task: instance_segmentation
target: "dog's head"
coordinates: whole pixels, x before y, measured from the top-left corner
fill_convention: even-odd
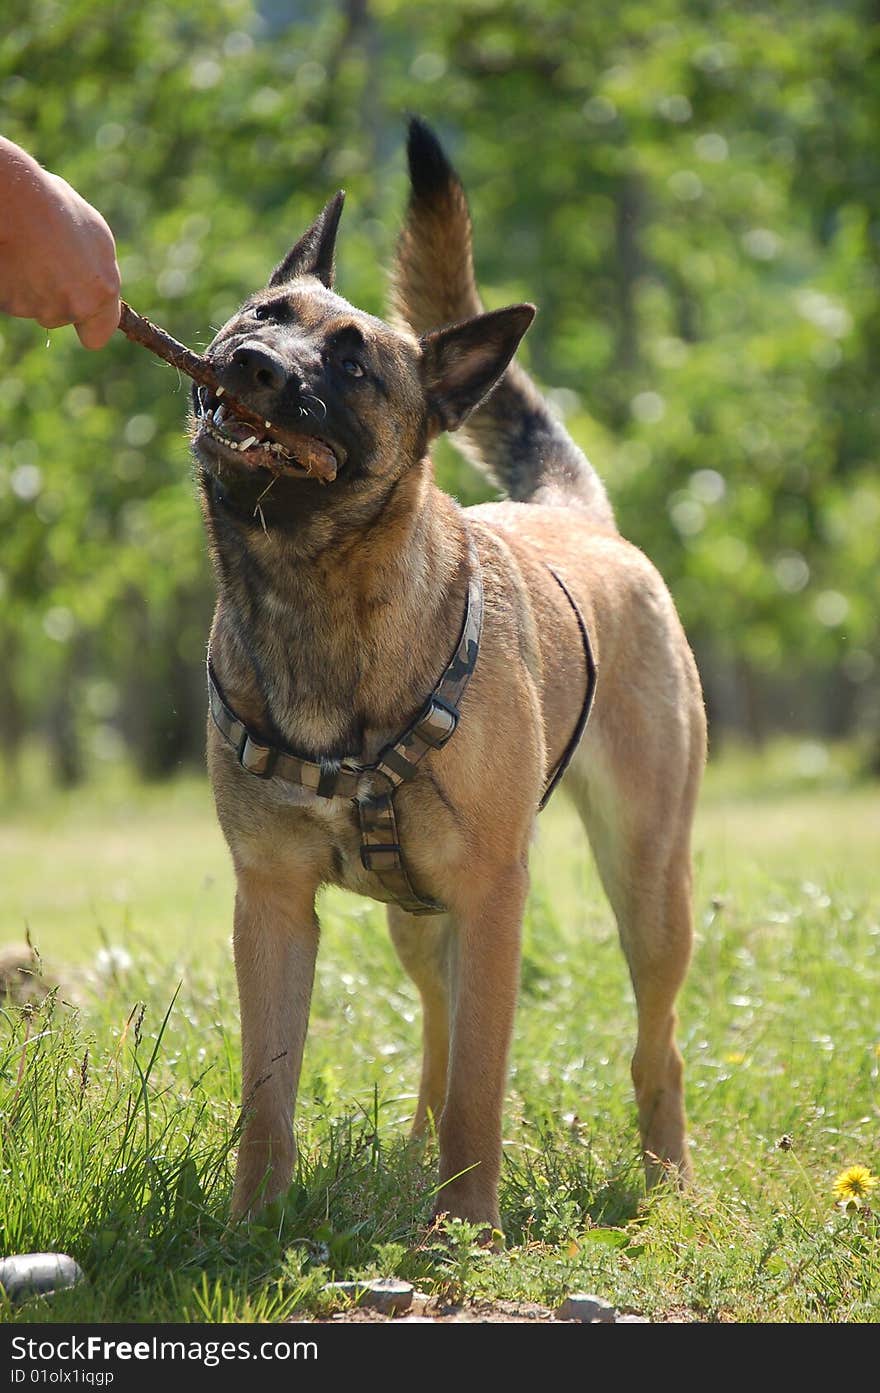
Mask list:
[[[217,335],[206,352],[222,387],[270,423],[262,434],[224,409],[222,397],[203,387],[193,389],[192,443],[206,483],[244,519],[259,513],[259,524],[294,525],[299,514],[352,495],[381,498],[388,495],[389,485],[424,456],[430,439],[440,431],[456,429],[494,386],[507,367],[535,312],[531,304],[513,306],[417,337],[357,309],[333,290],[334,247],[344,197],[338,193],[272,273],[267,286],[251,295]],[[272,428],[315,438],[333,451],[337,463],[336,478],[326,488],[293,464],[278,477],[279,467],[290,463]],[[250,505],[266,494],[266,503],[259,511]]]

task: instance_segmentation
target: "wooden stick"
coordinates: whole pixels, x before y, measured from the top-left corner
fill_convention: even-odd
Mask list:
[[[195,353],[122,301],[119,328],[127,337],[220,396],[231,413],[248,424],[257,427],[263,435],[270,429],[272,438],[290,452],[296,464],[323,483],[330,482],[335,478],[338,466],[336,457],[331,449],[315,437],[288,431],[274,423],[270,426],[265,419],[228,392],[219,382],[213,366],[201,355]],[[294,473],[281,459],[266,466],[277,474]]]

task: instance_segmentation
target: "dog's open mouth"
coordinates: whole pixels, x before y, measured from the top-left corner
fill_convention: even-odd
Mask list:
[[[294,477],[313,477],[327,483],[335,477],[342,462],[339,451],[322,438],[276,426],[269,420],[264,420],[262,429],[238,417],[233,409],[223,401],[223,387],[216,391],[202,385],[196,392],[197,416],[196,444],[207,435],[219,456],[252,469],[267,469],[273,473]]]

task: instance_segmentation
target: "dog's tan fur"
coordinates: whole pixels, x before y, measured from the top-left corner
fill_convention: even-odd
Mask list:
[[[479,656],[456,734],[394,798],[411,880],[449,908],[445,915],[419,919],[391,906],[389,924],[402,963],[418,987],[424,1007],[422,1077],[414,1131],[438,1119],[442,1185],[436,1209],[497,1227],[501,1117],[518,985],[520,936],[535,815],[545,778],[563,753],[580,712],[587,675],[574,612],[544,563],[557,567],[585,616],[600,673],[593,714],[565,781],[585,825],[633,979],[639,1032],[632,1069],[649,1179],[665,1166],[689,1176],[680,1055],[674,1040],[676,1000],[691,950],[690,828],[705,752],[705,719],[695,665],[665,584],[648,560],[617,534],[601,485],[573,450],[538,502],[500,502],[463,511],[435,486],[427,453],[419,453],[416,389],[426,349],[410,331],[379,325],[298,272],[287,289],[299,316],[311,315],[316,333],[345,306],[398,377],[392,410],[395,445],[376,416],[377,460],[398,462],[370,467],[368,482],[343,505],[328,488],[291,538],[253,529],[246,543],[261,575],[264,628],[245,631],[233,562],[213,505],[205,502],[222,588],[212,635],[213,659],[229,700],[242,718],[304,752],[345,754],[355,712],[361,759],[369,762],[423,704],[455,647],[467,588],[467,533],[476,545],[484,577],[485,615]],[[220,818],[236,870],[235,953],[242,1015],[244,1121],[233,1207],[239,1215],[285,1190],[294,1164],[293,1120],[318,944],[315,894],[327,881],[373,895],[376,883],[362,868],[353,805],[250,777],[209,722],[209,764]],[[405,265],[399,275],[396,309],[422,331],[432,295],[419,300]],[[460,290],[448,290],[446,317],[462,317],[461,294],[472,295],[468,240]],[[470,417],[476,448],[491,452],[489,404]],[[291,651],[299,639],[313,650],[311,665],[290,678]],[[410,270],[418,263],[416,210],[408,223]],[[443,272],[432,269],[441,297]]]

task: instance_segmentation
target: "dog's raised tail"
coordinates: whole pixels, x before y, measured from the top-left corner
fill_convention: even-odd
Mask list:
[[[477,315],[483,310],[474,275],[470,215],[462,184],[431,129],[418,117],[410,121],[408,147],[411,193],[392,277],[392,311],[418,334]],[[489,397],[471,414],[456,437],[465,452],[512,499],[537,503],[574,504],[587,509],[600,526],[614,527],[613,513],[601,480],[523,369],[513,362]]]

